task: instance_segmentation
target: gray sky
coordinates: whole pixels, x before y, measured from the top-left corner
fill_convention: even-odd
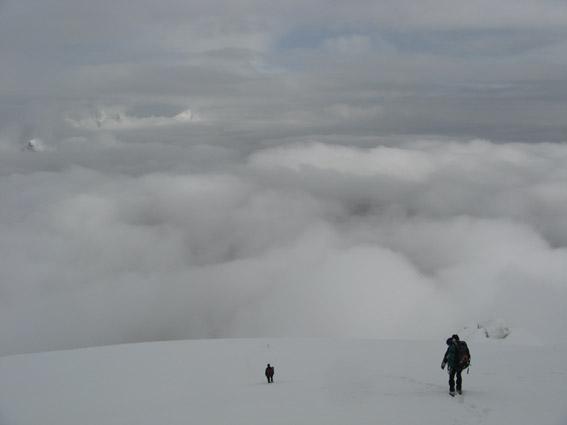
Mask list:
[[[565,141],[565,101],[567,94],[567,4],[554,0],[452,2],[443,0],[409,1],[302,2],[226,1],[147,1],[6,0],[0,4],[0,57],[3,63],[0,78],[0,126],[20,134],[20,138],[37,137],[54,140],[86,130],[68,125],[68,115],[88,117],[106,110],[119,110],[134,117],[171,116],[188,108],[213,127],[215,143],[231,143],[234,137],[257,141],[273,135],[344,134],[370,135],[434,134],[521,141]],[[179,135],[171,134],[170,139],[179,141]]]
[[[551,0],[451,2],[442,0],[345,2],[165,1],[0,0],[0,354],[116,343],[178,338],[275,336],[443,337],[462,327],[497,320],[540,342],[567,337],[567,268],[567,152],[565,119],[567,88],[567,3]]]

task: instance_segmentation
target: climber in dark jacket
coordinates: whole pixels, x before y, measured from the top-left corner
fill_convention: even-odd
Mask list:
[[[268,363],[266,368],[265,371],[265,375],[268,381],[268,383],[273,383],[274,367],[272,366]]]
[[[455,375],[456,377],[456,390],[460,395],[462,392],[462,377],[461,375],[462,369],[459,363],[459,338],[456,334],[449,338],[446,342],[448,346],[442,361],[441,367],[443,370],[446,364],[448,368],[449,378],[450,395],[454,395],[455,391]]]

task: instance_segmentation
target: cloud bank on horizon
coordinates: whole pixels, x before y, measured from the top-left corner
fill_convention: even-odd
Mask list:
[[[289,336],[438,337],[453,328],[498,319],[512,329],[524,329],[541,339],[567,338],[565,312],[567,263],[566,126],[564,116],[567,93],[567,5],[551,0],[451,3],[444,0],[340,3],[287,1],[283,2],[126,1],[0,0],[0,200],[0,354],[113,343],[164,339],[247,336]]]
[[[406,140],[389,147],[362,148],[318,142],[307,142],[256,150],[244,158],[219,150],[167,149],[160,145],[132,149],[128,144],[53,151],[14,153],[1,169],[12,168],[0,181],[3,207],[0,216],[1,279],[0,340],[4,352],[12,352],[174,338],[283,336],[437,337],[453,329],[498,318],[511,328],[525,330],[543,341],[566,337],[564,300],[567,293],[567,200],[566,145],[557,144],[496,144],[486,141]],[[140,158],[153,162],[149,168]]]

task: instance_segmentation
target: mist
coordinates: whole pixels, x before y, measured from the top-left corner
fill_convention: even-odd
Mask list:
[[[448,333],[495,322],[536,344],[566,338],[567,157],[565,107],[567,100],[567,5],[551,0],[451,3],[444,0],[342,3],[285,1],[275,4],[258,1],[101,0],[95,3],[75,0],[0,0],[0,355],[118,343],[189,338],[317,336],[444,339]]]
[[[168,339],[273,336],[343,336],[401,338],[436,338],[454,329],[498,319],[543,341],[566,337],[564,301],[567,290],[567,205],[565,161],[567,146],[559,144],[496,144],[488,141],[426,140],[409,138],[393,146],[357,147],[311,141],[261,148],[245,155],[221,149],[187,148],[185,153],[157,145],[140,148],[153,162],[152,168],[137,160],[126,168],[137,147],[119,143],[79,149],[12,152],[1,168],[12,170],[0,180],[1,210],[0,342],[3,354],[106,344]]]

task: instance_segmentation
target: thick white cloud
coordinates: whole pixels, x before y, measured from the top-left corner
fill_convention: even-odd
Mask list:
[[[538,338],[565,337],[565,264],[567,195],[565,103],[567,99],[566,4],[553,0],[449,2],[445,0],[405,1],[306,2],[146,0],[126,1],[29,0],[0,2],[0,234],[0,352],[11,352],[152,339],[222,336],[287,335],[434,336],[477,321],[524,329]]]
[[[0,180],[3,207],[0,215],[1,303],[0,339],[3,353],[155,339],[277,335],[329,335],[377,337],[437,337],[461,326],[498,319],[543,341],[566,337],[563,302],[567,293],[567,234],[564,160],[567,148],[560,144],[496,144],[486,141],[459,142],[404,140],[388,147],[355,148],[316,142],[257,150],[241,159],[212,151],[193,162],[179,152],[200,152],[188,147],[154,156],[153,168],[139,162],[135,168],[123,168],[138,147],[127,144],[108,145],[74,153],[62,148],[46,152],[14,152],[11,161],[14,171]],[[92,161],[89,168],[68,166],[45,172],[38,171],[56,158],[69,165],[83,161],[80,152],[91,157],[98,150],[116,157],[115,162]],[[207,157],[206,166],[198,171],[197,164]],[[188,159],[188,168],[178,167]]]
[[[307,146],[301,145],[293,147],[286,146],[255,154],[252,158],[252,163],[262,168],[281,167],[290,168],[296,172],[306,168],[325,170],[355,176],[366,176],[370,177],[382,175],[404,180],[413,180],[422,181],[435,170],[432,156],[414,150],[384,147],[378,147],[370,150],[366,150],[343,146],[332,146],[314,143]]]

